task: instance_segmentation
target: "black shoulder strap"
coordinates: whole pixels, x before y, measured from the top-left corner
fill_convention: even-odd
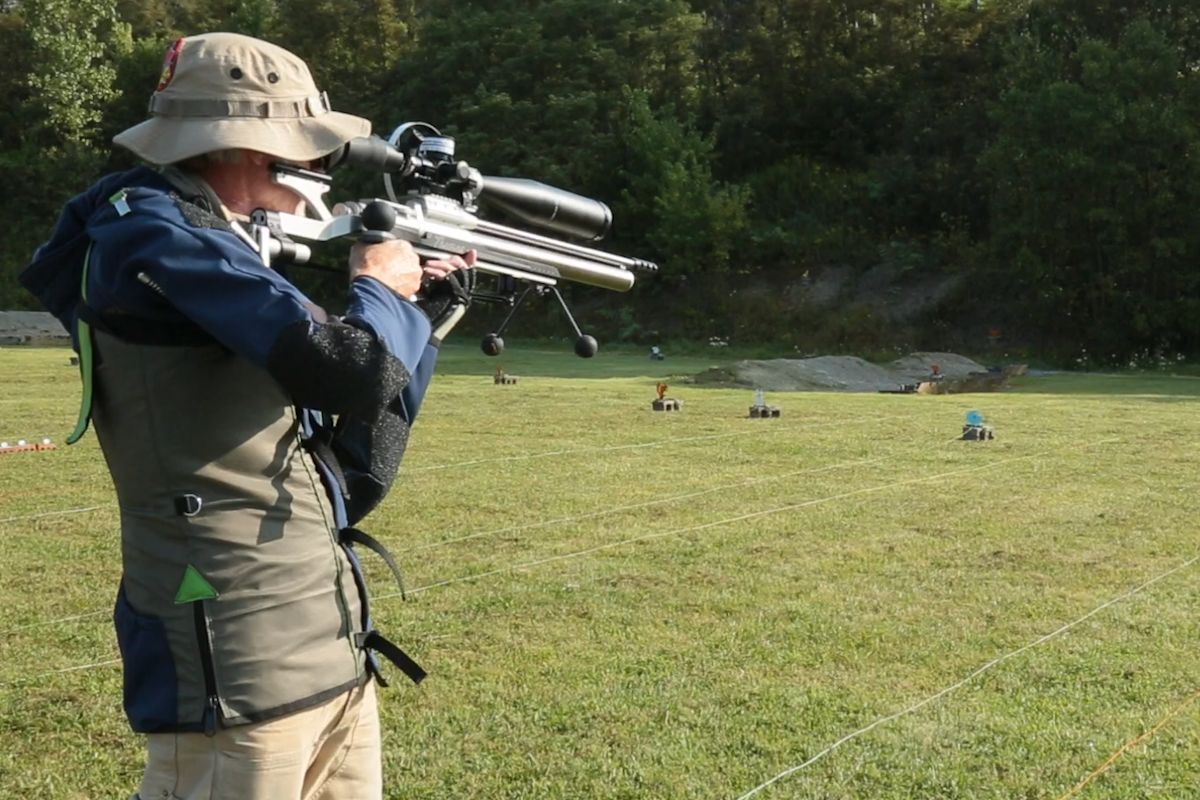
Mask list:
[[[382,558],[390,569],[398,584],[402,599],[407,601],[403,576],[400,567],[392,555],[383,544],[373,537],[359,529],[354,527],[345,527],[339,533],[342,541],[365,546]]]
[[[383,655],[410,678],[415,683],[420,683],[426,676],[426,671],[396,645],[377,631],[372,629],[358,634],[357,642],[359,646]],[[347,527],[339,530],[339,538],[343,545],[359,544],[369,549],[381,557],[390,569],[398,582],[402,598],[407,599],[404,589],[403,575],[393,556],[382,543],[358,528]],[[382,686],[387,687],[387,683],[375,664],[372,670]],[[369,627],[369,614],[366,609],[365,590],[364,592],[364,622]],[[357,567],[355,571],[356,581],[361,576]],[[360,589],[365,589],[365,583],[360,583]]]
[[[377,631],[372,630],[356,634],[356,644],[360,647],[376,652],[384,656],[416,684],[420,683],[427,675],[426,671],[400,648]],[[385,679],[376,671],[376,678],[385,688],[388,684]]]
[[[312,434],[302,439],[301,444],[305,450],[312,454],[325,465],[333,476],[343,500],[348,500],[350,495],[347,479],[337,456],[332,447],[334,431],[325,425],[318,425],[314,424],[314,428]]]

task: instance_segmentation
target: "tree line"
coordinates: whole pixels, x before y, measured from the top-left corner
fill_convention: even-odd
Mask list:
[[[423,119],[458,139],[458,154],[487,174],[529,177],[602,199],[614,209],[613,250],[660,261],[664,270],[626,296],[577,291],[585,317],[602,335],[644,342],[672,336],[772,343],[797,351],[905,346],[979,348],[989,337],[1051,357],[1109,363],[1196,356],[1200,347],[1200,228],[1192,219],[1200,189],[1200,5],[1160,0],[589,0],[9,0],[0,4],[0,166],[9,190],[0,197],[9,231],[0,259],[0,308],[31,305],[12,279],[50,228],[62,203],[100,174],[133,165],[132,157],[110,147],[113,134],[142,119],[168,43],[187,33],[227,29],[273,40],[304,57],[337,109],[369,117],[384,135],[399,122]],[[526,323],[535,330],[552,330],[549,312]],[[378,193],[374,179],[357,175],[359,192]]]

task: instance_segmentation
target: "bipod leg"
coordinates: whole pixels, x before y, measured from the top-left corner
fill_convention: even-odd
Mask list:
[[[554,295],[561,307],[577,337],[574,348],[577,355],[584,358],[589,358],[595,355],[598,349],[598,344],[592,336],[584,334],[576,322],[559,290],[555,285],[548,288]]]
[[[554,286],[549,288],[559,303],[577,337],[582,337],[583,333],[577,324],[558,288]]]
[[[534,285],[528,285],[514,300],[509,312],[500,325],[493,334],[498,336],[503,332],[527,297],[534,288]]]
[[[504,343],[501,335],[531,291],[535,288],[531,283],[512,302],[509,312],[495,332],[485,335],[481,343],[481,349],[487,355],[493,357],[500,355],[504,349]]]

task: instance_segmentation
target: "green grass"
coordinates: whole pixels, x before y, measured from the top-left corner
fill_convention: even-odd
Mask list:
[[[857,736],[754,796],[758,798],[1059,798],[1125,743],[1151,727],[1200,689],[1200,562],[1196,562],[1198,379],[1063,375],[1027,380],[1005,394],[940,396],[810,393],[769,395],[785,415],[779,420],[746,420],[751,391],[694,387],[677,378],[719,363],[707,353],[652,363],[640,353],[605,352],[588,362],[556,349],[511,349],[497,363],[464,346],[449,348],[416,428],[398,486],[364,527],[392,547],[406,568],[412,598],[404,604],[374,567],[378,623],[432,673],[419,689],[400,678],[382,694],[388,798],[736,798],[855,732],[928,699],[1000,657],[1005,659],[953,691]],[[0,797],[113,798],[132,792],[141,771],[140,742],[124,727],[116,665],[56,672],[117,657],[107,613],[119,578],[118,517],[101,456],[92,436],[79,445],[42,454],[0,456],[0,648]],[[1200,798],[1200,704],[1191,705],[1078,794],[1084,798]],[[0,438],[63,436],[74,422],[77,385],[65,351],[0,349]],[[992,443],[957,442],[964,413],[980,409],[998,432]],[[675,415],[650,412],[655,382],[665,378],[685,408]],[[1181,565],[1174,572],[1034,647],[1020,649]],[[520,377],[517,386],[492,385],[495,364]],[[95,511],[31,518],[26,515],[95,506]]]

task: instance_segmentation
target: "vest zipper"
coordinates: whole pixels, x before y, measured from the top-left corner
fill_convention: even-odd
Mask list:
[[[209,629],[202,599],[193,602],[194,618],[207,698],[203,718],[204,732],[207,737],[215,735],[219,708]]]

